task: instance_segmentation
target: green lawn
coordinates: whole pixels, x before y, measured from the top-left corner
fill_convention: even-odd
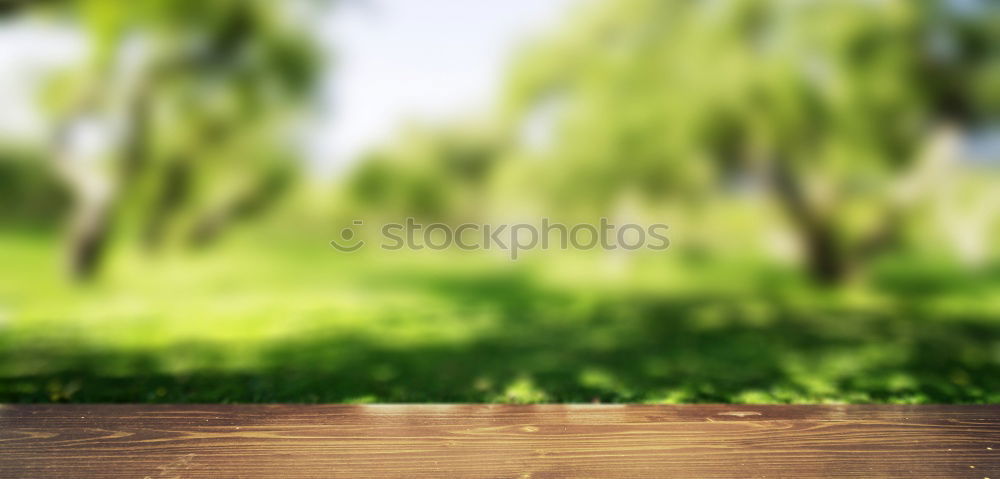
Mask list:
[[[335,253],[317,240],[275,244],[260,238],[229,242],[224,248],[191,256],[140,260],[121,257],[101,283],[75,288],[58,279],[54,239],[24,234],[0,234],[0,402],[778,402],[1000,403],[1000,274],[995,270],[971,278],[931,269],[887,268],[876,286],[827,293],[802,286],[792,273],[749,267],[700,265],[668,254],[662,262],[635,260],[629,275],[615,276],[616,267],[599,258],[508,264],[485,257],[459,258],[442,253],[375,257]]]

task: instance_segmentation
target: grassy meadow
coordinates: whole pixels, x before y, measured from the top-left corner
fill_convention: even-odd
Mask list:
[[[1000,401],[1000,298],[994,293],[1000,274],[996,269],[965,281],[932,268],[915,278],[912,263],[899,275],[887,264],[871,286],[825,290],[809,286],[793,271],[695,263],[674,250],[622,266],[602,255],[536,259],[513,263],[481,254],[470,257],[446,252],[348,255],[331,250],[321,238],[266,229],[239,234],[211,253],[119,262],[97,284],[70,285],[56,273],[53,237],[25,233],[0,236],[4,275],[0,284],[0,402],[651,402],[794,403],[798,402],[983,403]]]

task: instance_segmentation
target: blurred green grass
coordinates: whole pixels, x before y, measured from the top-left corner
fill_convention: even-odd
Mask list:
[[[154,260],[123,259],[97,284],[73,288],[58,278],[50,235],[0,235],[4,273],[0,287],[0,402],[533,402],[1000,403],[1000,302],[996,293],[1000,275],[995,269],[963,284],[953,273],[904,264],[902,274],[889,263],[873,286],[835,291],[812,290],[791,272],[731,265],[684,267],[685,259],[665,254],[661,260],[640,260],[626,276],[608,274],[600,258],[555,266],[551,260],[512,264],[479,257],[403,254],[381,257],[319,253],[312,241],[243,236],[208,254]]]

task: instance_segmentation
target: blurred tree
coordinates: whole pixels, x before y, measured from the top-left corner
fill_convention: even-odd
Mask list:
[[[2,12],[8,14],[33,8],[55,14],[84,31],[92,57],[79,68],[54,78],[47,99],[60,124],[55,152],[59,166],[73,193],[74,210],[69,242],[71,270],[76,278],[88,278],[97,273],[113,230],[136,232],[148,248],[156,248],[170,237],[195,245],[210,241],[231,222],[265,208],[293,177],[294,163],[290,161],[290,133],[320,71],[317,41],[300,24],[323,2],[308,0],[275,2],[266,0],[151,0],[131,3],[108,0],[68,0],[9,4]]]
[[[734,183],[761,185],[783,209],[802,241],[810,273],[821,282],[838,282],[872,255],[897,241],[908,208],[918,196],[909,177],[950,137],[997,121],[1000,110],[1000,3],[984,1],[884,0],[821,0],[802,2],[778,0],[626,0],[600,3],[564,29],[524,53],[513,70],[507,94],[508,115],[516,125],[531,121],[541,109],[556,112],[547,126],[553,139],[544,154],[551,166],[551,188],[565,201],[606,205],[625,189],[637,190],[653,198],[672,198],[695,202]]]
[[[67,190],[52,170],[50,163],[43,160],[44,153],[28,146],[20,146],[9,144],[0,144],[0,206],[0,221],[13,223],[19,226],[29,225],[50,228],[64,215],[69,199]]]
[[[411,216],[435,221],[458,222],[481,218],[488,183],[509,144],[500,135],[496,128],[468,124],[437,127],[415,125],[400,135],[396,142],[369,152],[347,178],[348,192],[353,204],[348,207],[358,210],[374,210],[395,217]]]

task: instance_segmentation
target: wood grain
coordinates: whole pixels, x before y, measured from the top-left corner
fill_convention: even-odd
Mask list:
[[[610,477],[743,478],[750,477],[891,477],[1000,479],[1000,406],[753,406],[743,405],[625,406],[603,405],[317,405],[12,405],[0,407],[0,478],[115,478],[442,477],[511,478]]]

